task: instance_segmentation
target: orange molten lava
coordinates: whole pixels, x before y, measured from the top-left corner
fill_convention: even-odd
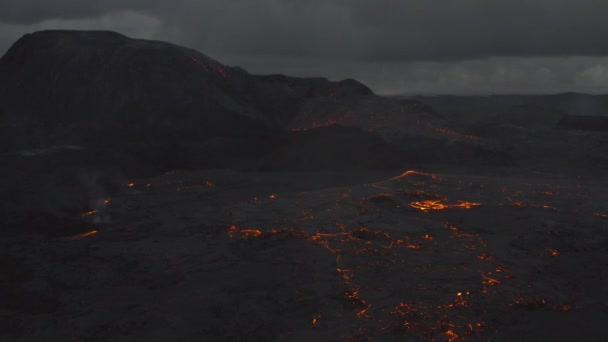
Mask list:
[[[69,237],[68,239],[71,240],[76,240],[84,238],[97,234],[98,232],[97,230],[94,230],[87,232]]]
[[[461,201],[457,204],[444,204],[439,200],[426,200],[424,201],[419,201],[411,202],[410,206],[425,212],[432,210],[441,210],[449,208],[460,208],[469,209],[475,206],[480,206],[482,203],[476,203],[465,201]]]
[[[83,214],[83,216],[90,216],[95,214],[98,212],[95,210],[91,210]]]
[[[409,170],[407,171],[406,171],[400,175],[389,179],[386,181],[392,181],[400,179],[410,175],[418,174],[419,175],[426,175],[428,176],[433,174],[422,173],[414,170]]]
[[[254,237],[258,237],[262,235],[262,231],[257,229],[240,229],[233,225],[228,229],[228,233],[231,238],[237,233],[241,233],[243,238]]]
[[[444,338],[449,342],[453,342],[458,340],[458,335],[451,330],[449,330],[437,336],[437,338]]]
[[[499,255],[490,255],[487,247],[491,243],[480,235],[446,221],[443,229],[428,228],[428,233],[413,233],[396,229],[372,229],[361,226],[367,224],[373,227],[374,217],[383,213],[375,208],[380,204],[398,208],[403,195],[419,200],[408,204],[414,208],[426,212],[451,208],[470,209],[483,204],[465,201],[450,202],[442,195],[434,195],[414,188],[418,186],[426,186],[425,177],[441,182],[441,176],[409,170],[394,178],[369,185],[386,191],[392,184],[386,183],[414,175],[413,188],[399,187],[398,191],[377,193],[364,197],[357,204],[355,194],[338,190],[325,209],[298,207],[293,216],[284,220],[286,229],[243,229],[233,225],[228,230],[228,236],[253,239],[267,237],[273,234],[285,234],[318,245],[336,256],[335,273],[342,286],[341,291],[348,313],[334,314],[337,319],[348,315],[367,322],[363,326],[376,323],[377,332],[390,329],[423,339],[444,341],[485,340],[487,326],[488,310],[499,304],[517,309],[543,308],[547,310],[565,312],[573,310],[572,305],[537,297],[524,278],[518,278],[514,271],[501,262]],[[387,283],[376,284],[373,280],[377,273],[400,271],[408,274],[407,279],[423,279],[411,286],[412,297],[386,300],[382,292],[391,289]],[[297,223],[316,220],[321,216],[316,210],[334,211],[349,210],[353,215],[362,216],[361,221],[350,223],[341,220],[347,215],[336,217],[335,228],[314,224],[300,228]],[[443,248],[460,263],[444,265],[432,261],[432,253],[442,253]],[[519,207],[551,208],[543,205],[532,205],[517,201],[519,196],[512,195],[507,205]],[[425,283],[425,279],[442,279],[445,271],[446,287]],[[318,329],[321,316],[313,313],[305,320]],[[546,248],[544,255],[559,256],[559,250]],[[281,201],[263,201],[261,196],[258,203],[270,205]],[[329,311],[322,314],[329,318],[334,315]],[[269,199],[280,198],[275,194],[270,194]],[[454,276],[455,282],[448,281]],[[461,276],[464,282],[459,285]]]

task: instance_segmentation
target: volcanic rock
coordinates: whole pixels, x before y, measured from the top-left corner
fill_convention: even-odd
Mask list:
[[[604,116],[582,116],[566,115],[558,122],[557,127],[558,129],[571,130],[602,131],[608,131],[608,117]]]

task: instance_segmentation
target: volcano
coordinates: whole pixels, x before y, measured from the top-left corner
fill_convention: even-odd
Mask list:
[[[234,168],[251,170],[312,169],[384,169],[403,158],[397,149],[360,127],[330,128],[320,133],[296,134],[289,129],[304,105],[329,99],[346,104],[368,98],[384,101],[363,84],[351,79],[335,82],[322,78],[296,78],[280,75],[255,76],[238,67],[227,66],[197,51],[165,42],[135,39],[114,32],[53,30],[27,34],[14,43],[0,61],[0,147],[7,202],[1,215],[18,226],[26,225],[53,235],[80,231],[81,221],[64,217],[83,210],[97,210],[85,204],[104,199],[100,191],[91,191],[86,179],[93,178],[114,183],[121,179],[153,175],[176,169]],[[331,148],[319,158],[310,159],[323,144],[331,144]],[[46,222],[50,216],[57,223],[54,228],[30,222]],[[325,105],[315,105],[316,110],[322,111]]]
[[[3,144],[5,150],[25,149],[56,145],[94,145],[96,140],[103,139],[107,144],[111,137],[116,140],[143,140],[161,136],[179,136],[182,141],[197,135],[199,141],[214,137],[254,137],[270,130],[277,130],[289,123],[295,112],[294,107],[305,98],[321,96],[329,93],[344,94],[371,95],[371,90],[356,81],[330,82],[325,79],[296,79],[283,76],[257,77],[240,68],[226,66],[197,51],[163,42],[133,39],[114,32],[96,31],[44,31],[26,35],[17,41],[0,60],[0,95]],[[163,145],[171,145],[172,141],[165,141]]]

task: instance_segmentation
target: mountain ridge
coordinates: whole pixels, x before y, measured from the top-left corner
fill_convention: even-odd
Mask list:
[[[253,119],[270,128],[280,128],[288,123],[298,102],[307,97],[337,95],[361,94],[372,95],[371,90],[356,81],[334,82],[319,78],[311,79],[298,79],[285,76],[255,76],[238,67],[229,67],[195,50],[164,42],[129,38],[119,33],[108,31],[85,31],[51,30],[26,34],[15,43],[0,60],[0,100],[6,121],[19,122],[24,116],[31,121],[40,122],[53,131],[75,122],[98,125],[113,121],[134,109],[148,113],[172,112],[175,117],[170,119],[180,120],[178,113],[184,113],[189,119],[202,120],[191,112],[198,112],[216,125],[211,131],[224,130],[242,119],[247,127]],[[168,118],[155,114],[154,119],[164,126]],[[74,130],[59,134],[64,137],[79,135]],[[150,115],[140,117],[141,120],[151,120]],[[225,117],[233,118],[231,122],[222,122]],[[58,141],[62,143],[79,143],[79,141]]]

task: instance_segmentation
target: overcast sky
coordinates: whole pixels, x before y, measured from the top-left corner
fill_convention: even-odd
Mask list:
[[[568,91],[608,93],[608,44],[605,40],[608,35],[608,0],[170,0],[0,0],[0,54],[4,54],[13,42],[25,33],[46,29],[103,29],[117,31],[132,37],[163,40],[194,48],[226,64],[241,66],[253,73],[281,73],[297,76],[324,76],[334,80],[353,78],[360,80],[378,93],[442,93],[465,94],[514,93],[552,93]]]

